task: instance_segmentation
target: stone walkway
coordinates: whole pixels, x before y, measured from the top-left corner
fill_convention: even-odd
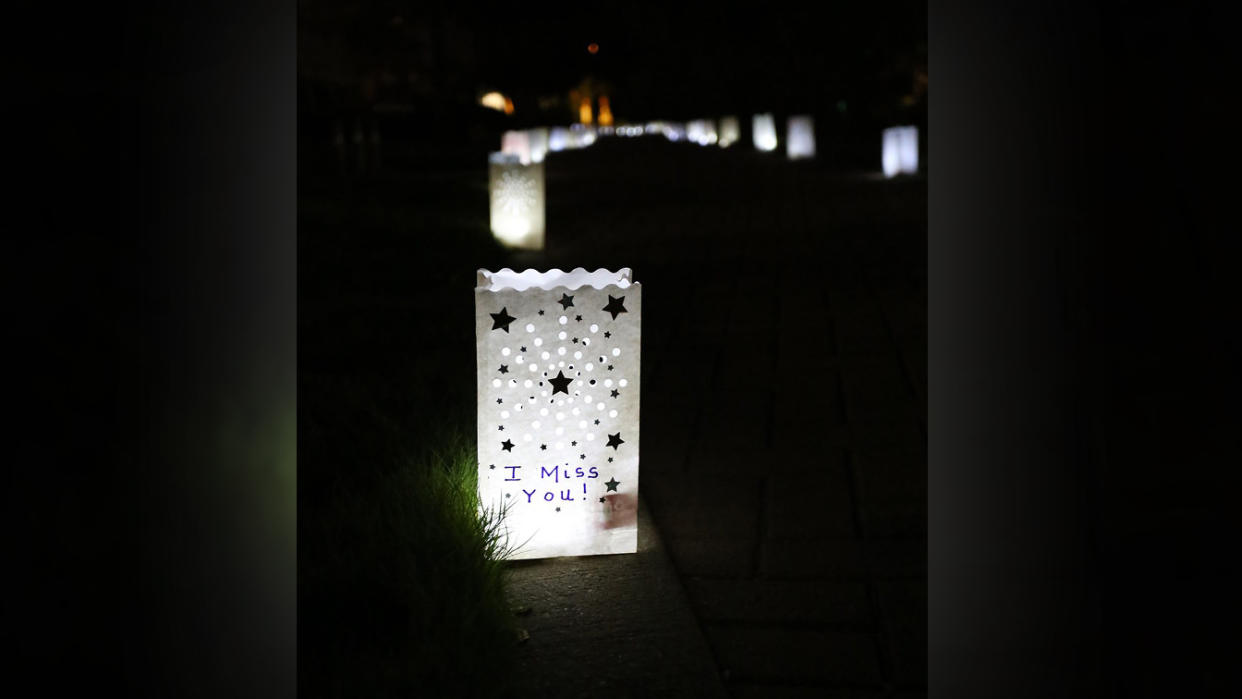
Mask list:
[[[684,594],[728,693],[734,697],[925,696],[927,683],[926,183],[829,173],[817,163],[788,162],[779,156],[639,139],[601,142],[584,151],[554,154],[548,162],[548,252],[525,261],[537,267],[631,267],[644,286],[641,492],[673,564]]]

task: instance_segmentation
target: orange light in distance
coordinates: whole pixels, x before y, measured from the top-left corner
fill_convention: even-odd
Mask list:
[[[588,52],[592,54],[597,54],[599,50],[599,45],[596,43],[590,43],[587,48]]]
[[[582,124],[588,125],[592,124],[592,116],[591,101],[589,97],[583,97],[580,102],[579,109],[579,119]]]
[[[599,99],[599,110],[598,121],[600,126],[613,126],[613,119],[610,108],[609,98],[605,96],[601,96]]]

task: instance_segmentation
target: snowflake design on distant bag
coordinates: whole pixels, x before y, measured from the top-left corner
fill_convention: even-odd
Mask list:
[[[501,212],[510,215],[521,215],[531,210],[535,207],[537,199],[537,189],[532,178],[526,177],[516,171],[505,171],[501,176],[495,190],[495,196]]]

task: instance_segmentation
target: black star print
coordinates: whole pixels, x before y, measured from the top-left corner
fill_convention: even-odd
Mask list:
[[[508,373],[508,365],[501,364],[499,368],[499,372],[503,374]]]
[[[492,465],[489,465],[489,469],[492,470],[494,470],[495,467],[493,463]]]
[[[606,500],[605,497],[600,497],[599,502],[603,503]]]
[[[611,333],[607,331],[604,333],[604,337],[606,338],[610,338],[611,334]]]
[[[505,496],[507,498],[511,497],[511,495],[510,493],[506,493]]]
[[[581,322],[582,318],[582,316],[581,315],[577,315],[576,314],[575,319],[577,322]]]
[[[611,391],[611,397],[615,398],[619,396],[619,392],[616,388]]]
[[[512,451],[514,444],[510,440],[506,439],[502,444],[502,449],[506,451]]]
[[[580,459],[585,460],[585,454],[580,454]]]
[[[537,314],[541,316],[544,315],[544,310],[539,310]]]
[[[526,353],[527,349],[525,346],[523,346],[519,348],[519,351],[524,353],[525,351]]]
[[[599,419],[595,419],[594,422],[595,425],[599,425],[600,423]]]
[[[499,431],[503,431],[505,426],[501,425],[497,427]]]
[[[492,330],[499,329],[503,329],[507,334],[509,331],[508,325],[517,318],[507,315],[507,308],[502,307],[502,310],[498,313],[493,313],[489,314],[494,320],[494,324]]]
[[[575,337],[576,338],[572,338],[573,343],[578,343],[579,341],[579,339]]]
[[[541,444],[541,447],[540,445],[541,450],[545,450],[547,449],[547,445],[545,444]]]
[[[619,482],[615,480],[615,477],[610,479],[611,480],[605,483],[608,491],[618,492],[617,489]]]
[[[499,398],[496,400],[497,404],[501,404],[503,403],[503,399]]]
[[[562,300],[558,301],[563,307],[563,309],[567,309],[568,307],[573,306],[573,297],[563,293]]]
[[[608,462],[613,462],[613,457],[608,457]]]
[[[577,442],[576,441],[572,441],[571,444],[571,446],[576,446],[577,444]]]
[[[609,436],[608,442],[605,446],[611,446],[615,450],[625,441],[620,438],[620,432]]]
[[[555,510],[556,512],[560,512],[561,510],[561,508],[560,507],[556,507]]]
[[[612,313],[612,317],[614,321],[619,313],[628,312],[623,303],[625,297],[615,298],[609,295],[609,302],[602,310]]]
[[[568,395],[568,387],[572,380],[571,378],[565,377],[561,371],[558,371],[558,376],[555,378],[549,379],[553,387],[553,394],[560,392]]]
[[[607,368],[608,371],[612,371],[614,370],[614,366],[610,364]]]

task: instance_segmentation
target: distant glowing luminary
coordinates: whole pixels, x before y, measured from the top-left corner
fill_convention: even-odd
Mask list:
[[[549,134],[548,145],[549,152],[559,152],[565,150],[570,147],[570,130],[565,127],[552,127]]]
[[[502,135],[501,153],[508,155],[517,155],[521,164],[528,164],[532,162],[530,136],[528,131],[506,131]]]
[[[740,126],[737,117],[733,116],[727,116],[721,118],[719,125],[719,133],[717,143],[721,148],[727,148],[740,138]]]
[[[501,93],[493,91],[485,94],[481,96],[479,101],[480,105],[494,110],[503,112],[506,110],[507,98]]]
[[[792,160],[796,159],[813,158],[815,154],[814,122],[812,116],[800,115],[788,117],[787,126],[787,137],[786,141],[787,157]]]
[[[588,125],[593,123],[591,104],[591,101],[589,97],[584,97],[580,100],[579,107],[579,121],[581,124]]]
[[[918,132],[916,126],[903,126],[885,129],[883,133],[882,148],[882,166],[885,176],[893,177],[899,174],[918,174]]]
[[[478,488],[481,508],[506,510],[503,524],[512,560],[636,552],[639,449],[641,286],[632,281],[630,269],[587,271],[579,267],[571,272],[503,269],[499,271],[478,270],[476,288]]]
[[[752,139],[755,150],[768,152],[776,149],[778,142],[773,115],[769,113],[754,115],[752,122]]]
[[[613,118],[610,107],[610,102],[608,96],[602,96],[598,98],[599,105],[598,124],[602,127],[613,127]]]
[[[543,162],[549,149],[549,130],[545,127],[538,127],[527,130],[530,150],[530,162],[535,163],[539,163]]]
[[[708,145],[716,143],[717,139],[717,134],[714,120],[700,119],[686,123],[686,139],[700,145]]]
[[[531,250],[542,250],[544,246],[545,228],[545,191],[544,168],[542,163],[522,164],[518,156],[494,152],[489,157],[490,225],[494,237],[507,247]]]

